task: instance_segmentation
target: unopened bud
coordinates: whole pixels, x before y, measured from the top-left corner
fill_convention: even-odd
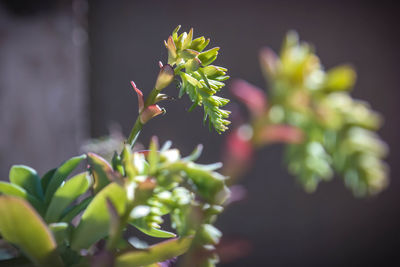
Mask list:
[[[174,79],[174,70],[171,65],[167,64],[163,66],[162,66],[159,73],[155,86],[155,89],[160,91],[161,90],[168,86]]]
[[[143,125],[144,124],[154,117],[161,114],[165,113],[165,110],[160,108],[159,106],[154,104],[155,105],[151,105],[144,109],[140,115],[140,121]]]

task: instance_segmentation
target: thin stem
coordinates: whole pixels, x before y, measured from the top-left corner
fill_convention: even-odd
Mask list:
[[[130,145],[132,149],[133,148],[143,127],[143,125],[140,120],[140,116],[142,112],[140,112],[131,131],[127,141]],[[149,106],[154,104],[156,100],[157,95],[159,94],[159,90],[156,90],[154,87],[145,101],[144,106],[142,110],[146,109]]]
[[[133,127],[128,138],[127,142],[130,144],[131,148],[133,148],[142,129],[143,125],[140,121],[140,114],[139,114]]]

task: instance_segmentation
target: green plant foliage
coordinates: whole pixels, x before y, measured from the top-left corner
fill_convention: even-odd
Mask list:
[[[42,177],[40,181],[41,183],[43,193],[44,192],[47,190],[47,187],[50,181],[50,180],[53,176],[57,169],[58,168],[53,168],[55,169],[52,169],[45,173]]]
[[[230,77],[226,75],[227,69],[219,66],[210,65],[217,57],[220,47],[215,47],[206,51],[203,51],[209,43],[210,39],[205,39],[205,37],[200,37],[193,40],[193,29],[178,35],[179,25],[169,37],[167,41],[165,41],[165,45],[168,50],[168,64],[175,66],[175,74],[180,76],[181,81],[179,85],[180,89],[179,97],[186,93],[193,103],[191,110],[197,106],[203,106],[204,110],[204,122],[209,118],[209,126],[213,126],[218,133],[225,132],[230,122],[226,119],[229,117],[230,111],[220,109],[230,101],[228,99],[219,97],[215,95],[226,84],[222,83]]]
[[[121,215],[124,211],[126,202],[126,194],[122,187],[116,183],[111,183],[100,191],[91,202],[83,214],[79,224],[72,232],[71,243],[71,248],[75,250],[86,249],[99,240],[107,235],[110,225],[110,215],[106,203],[106,199],[109,199],[115,206]]]
[[[216,58],[219,47],[203,52],[209,41],[202,37],[192,40],[193,31],[177,36],[177,28],[168,40],[168,50],[173,45],[176,49],[169,56],[169,64],[161,65],[154,88],[146,99],[132,81],[132,85],[138,96],[139,114],[121,154],[115,153],[110,164],[107,160],[93,153],[89,153],[71,158],[43,175],[41,179],[34,169],[21,165],[14,165],[10,171],[10,183],[0,181],[0,234],[3,239],[16,246],[23,252],[21,256],[11,259],[6,254],[7,264],[27,264],[28,257],[37,266],[85,266],[102,264],[102,266],[158,266],[159,262],[178,256],[189,250],[201,249],[205,256],[203,261],[216,263],[214,252],[221,233],[212,225],[223,208],[223,204],[229,194],[225,177],[215,171],[221,164],[202,165],[194,162],[200,155],[202,149],[197,149],[188,157],[182,158],[177,149],[170,149],[170,142],[159,149],[156,139],[152,140],[149,152],[132,152],[131,148],[134,144],[143,126],[152,118],[165,112],[156,103],[171,98],[159,92],[166,87],[178,76],[182,79],[181,93],[188,93],[195,105],[203,105],[205,112],[205,116],[219,133],[227,129],[229,112],[221,109],[229,100],[213,95],[225,85],[221,82],[227,79],[225,68],[210,65]],[[132,243],[124,239],[125,230],[129,227],[134,227],[148,236],[159,238],[174,238],[158,244],[133,248]],[[76,169],[87,158],[87,169],[69,179]],[[166,215],[170,217],[172,232],[161,229]]]
[[[131,224],[139,230],[147,235],[154,237],[161,238],[169,238],[176,237],[176,234],[163,230],[156,228],[152,227],[148,227],[147,222],[146,220],[142,219],[143,217],[141,218],[133,219],[131,223]]]
[[[35,197],[30,194],[24,189],[17,185],[10,183],[0,181],[0,194],[8,195],[11,196],[15,196],[24,199],[30,203],[40,214],[44,212],[44,206],[42,202]]]
[[[370,109],[368,103],[354,99],[349,95],[356,79],[356,74],[352,67],[345,65],[339,66],[327,71],[323,69],[319,59],[309,44],[299,42],[296,32],[290,32],[287,36],[279,57],[267,48],[261,54],[261,65],[270,86],[270,93],[269,122],[274,123],[284,123],[300,128],[304,134],[304,140],[299,144],[289,144],[287,151],[287,161],[291,172],[297,176],[307,191],[314,191],[320,181],[331,179],[335,171],[344,177],[345,183],[353,192],[357,196],[376,194],[386,187],[388,183],[387,173],[388,169],[383,159],[387,153],[387,146],[378,136],[375,132],[380,128],[381,120],[379,115]]]
[[[58,221],[65,210],[70,204],[89,189],[92,184],[92,180],[86,171],[82,173],[77,175],[66,181],[64,185],[60,186],[56,191],[51,200],[47,209],[45,217],[46,222],[50,223]]]
[[[90,170],[94,179],[94,181],[93,188],[95,193],[99,192],[99,191],[107,185],[108,185],[110,181],[108,177],[110,172],[112,172],[112,168],[110,164],[105,160],[97,155],[93,153],[88,153],[88,161],[90,168]]]
[[[91,196],[86,198],[79,203],[67,210],[63,216],[60,220],[60,222],[70,222],[81,212],[86,209],[88,205],[89,205],[93,198],[93,196]]]
[[[10,170],[9,178],[11,183],[18,185],[23,188],[29,193],[41,200],[43,199],[43,192],[40,181],[40,178],[35,170],[29,167],[22,165],[14,165]]]
[[[82,162],[82,160],[86,159],[86,155],[82,155],[80,156],[74,157],[70,159],[65,162],[58,168],[57,169],[51,177],[48,182],[44,183],[47,184],[45,192],[45,203],[48,204],[53,196],[57,189],[69,175],[78,165],[78,164]]]
[[[0,198],[0,212],[1,216],[0,223],[0,233],[4,239],[17,246],[37,265],[42,266],[64,266],[56,250],[56,243],[51,232],[40,216],[25,200],[17,197],[2,195]]]
[[[116,267],[134,267],[147,266],[151,264],[164,261],[183,254],[188,250],[192,242],[192,238],[186,237],[187,238],[176,239],[172,239],[155,245],[143,250],[137,251],[132,251],[123,253],[117,256],[115,264]]]
[[[49,228],[51,231],[57,244],[58,245],[62,245],[67,238],[68,240],[69,230],[69,226],[67,223],[63,222],[58,222],[60,223],[51,223],[49,224]]]

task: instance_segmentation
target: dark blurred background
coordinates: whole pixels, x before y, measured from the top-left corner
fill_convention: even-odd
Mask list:
[[[368,199],[355,199],[345,187],[339,177],[331,182],[321,184],[316,193],[307,195],[287,172],[282,159],[282,147],[277,145],[259,151],[253,168],[241,181],[249,193],[245,200],[228,208],[217,223],[227,237],[249,240],[253,244],[249,254],[233,262],[223,263],[219,266],[399,266],[400,222],[400,182],[397,178],[400,169],[398,164],[400,128],[399,121],[400,80],[399,69],[399,9],[394,1],[191,1],[81,1],[2,1],[0,7],[0,174],[6,180],[10,164],[21,163],[30,165],[42,172],[59,164],[62,159],[79,152],[79,147],[86,138],[107,135],[110,124],[119,122],[124,134],[128,134],[137,112],[137,101],[128,81],[133,80],[145,93],[151,90],[158,71],[158,60],[166,61],[167,55],[163,42],[177,25],[181,24],[186,31],[194,26],[196,36],[203,35],[211,37],[211,43],[222,47],[216,65],[227,66],[231,77],[245,79],[259,87],[266,88],[258,63],[258,50],[266,44],[277,51],[287,30],[296,29],[301,38],[314,44],[325,67],[329,68],[341,63],[351,63],[357,68],[358,79],[353,96],[366,100],[385,117],[385,123],[380,133],[391,149],[388,161],[391,168],[391,183],[388,189],[378,196]],[[187,155],[199,142],[206,146],[201,161],[205,163],[219,162],[224,138],[202,126],[202,112],[199,108],[188,115],[189,101],[185,99],[163,104],[168,114],[149,122],[139,140],[146,145],[152,135],[158,135],[161,141],[173,140],[175,146]],[[165,92],[177,96],[177,90],[171,86]],[[231,98],[227,87],[222,95]],[[243,107],[232,104],[233,109]]]

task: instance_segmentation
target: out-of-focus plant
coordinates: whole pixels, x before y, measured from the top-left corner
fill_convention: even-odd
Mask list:
[[[195,106],[202,105],[211,125],[220,133],[227,129],[229,111],[219,109],[229,101],[214,95],[224,85],[221,81],[227,79],[225,68],[210,65],[216,58],[219,47],[203,52],[209,41],[202,37],[193,40],[193,29],[178,36],[179,26],[166,43],[168,50],[168,65],[160,64],[160,71],[153,89],[145,100],[142,92],[131,82],[138,96],[139,114],[121,153],[115,152],[110,162],[95,153],[90,152],[70,159],[40,177],[34,169],[21,165],[14,165],[10,171],[10,182],[0,182],[0,232],[2,240],[0,250],[0,264],[12,266],[28,266],[32,264],[38,266],[164,266],[178,256],[188,252],[183,261],[183,266],[214,266],[218,261],[215,245],[219,242],[222,233],[213,226],[217,215],[223,211],[223,205],[230,193],[225,183],[226,177],[215,171],[221,164],[202,165],[194,162],[201,155],[202,146],[198,146],[190,156],[181,157],[179,150],[170,148],[170,141],[160,149],[156,138],[152,139],[149,150],[139,152],[132,149],[143,126],[154,117],[165,112],[157,103],[171,98],[160,92],[177,78],[181,94],[188,93]],[[126,229],[134,227],[148,236],[169,240],[149,246],[137,238],[126,237]],[[82,162],[87,165],[86,170],[69,178]],[[169,216],[170,227],[174,232],[163,230],[165,216]],[[16,247],[19,251],[6,246],[3,240]],[[108,139],[106,153],[110,152]],[[101,149],[105,147],[102,141]]]
[[[387,146],[376,133],[381,124],[381,117],[371,109],[368,103],[354,99],[349,95],[356,79],[356,73],[350,65],[342,65],[325,71],[313,49],[309,44],[299,42],[298,35],[294,32],[289,32],[286,38],[279,56],[268,48],[261,49],[260,58],[263,73],[268,82],[269,90],[268,103],[266,95],[262,90],[242,80],[235,81],[232,86],[232,93],[245,104],[249,111],[249,122],[241,124],[227,138],[226,173],[232,176],[238,176],[249,164],[255,148],[263,147],[274,142],[286,143],[286,159],[290,173],[295,174],[307,192],[314,192],[319,182],[333,178],[335,172],[342,176],[347,187],[357,196],[373,195],[383,190],[388,184],[388,168],[383,159],[387,152]]]

